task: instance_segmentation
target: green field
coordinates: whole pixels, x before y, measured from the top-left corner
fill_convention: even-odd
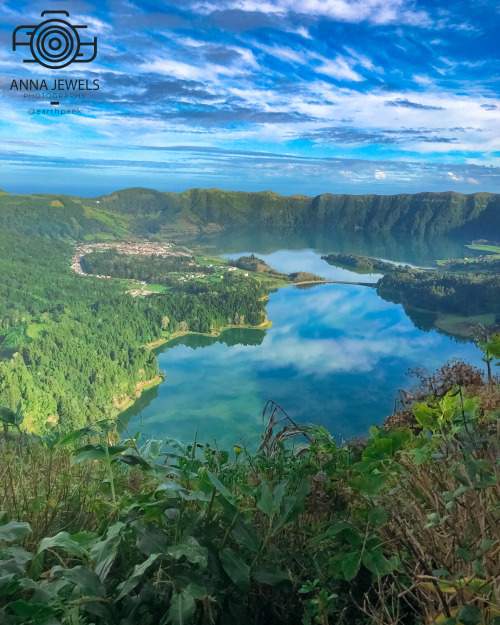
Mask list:
[[[471,245],[466,245],[467,248],[474,250],[489,252],[493,254],[500,255],[500,246],[487,245],[477,244],[469,244]]]
[[[486,252],[487,256],[483,256],[482,260],[492,261],[500,259],[500,246],[497,246],[485,244],[469,244],[464,247],[474,251]],[[472,264],[477,263],[480,259],[476,256],[472,256],[470,257],[465,257],[457,259],[444,259],[436,260],[437,266],[445,267],[451,264],[456,263]]]
[[[192,281],[203,283],[205,284],[214,283],[218,283],[222,282],[223,278],[222,280],[219,276],[207,276],[209,277],[201,278],[197,278]]]
[[[161,293],[165,292],[171,288],[163,285],[155,284],[148,284],[144,286],[146,290]]]
[[[209,255],[205,254],[206,255],[199,256],[195,255],[194,258],[197,263],[203,266],[215,265],[220,266],[228,266],[232,262],[228,259],[223,258],[216,256]]]
[[[115,240],[115,236],[111,234],[103,233],[99,234],[87,234],[83,237],[85,241],[106,241],[111,240],[111,241]]]

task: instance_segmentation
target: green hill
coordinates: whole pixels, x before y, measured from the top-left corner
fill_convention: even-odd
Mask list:
[[[367,195],[345,195],[323,194],[313,198],[301,195],[282,196],[270,191],[257,193],[229,192],[216,189],[194,189],[178,194],[137,188],[120,191],[98,199],[99,206],[111,212],[118,212],[148,218],[149,226],[161,230],[169,229],[169,224],[183,225],[188,229],[204,229],[212,223],[222,227],[243,225],[294,226],[313,225],[349,229],[400,230],[429,234],[439,234],[466,227],[476,233],[491,234],[492,229],[500,229],[500,196],[487,193],[464,195],[452,192],[436,193],[404,194],[389,196]]]
[[[313,198],[301,195],[282,196],[270,191],[254,193],[224,191],[216,189],[192,189],[181,193],[161,192],[149,189],[130,188],[96,198],[82,198],[60,195],[0,195],[0,228],[14,229],[27,234],[36,234],[84,239],[135,236],[186,236],[237,226],[272,226],[301,227],[305,225],[349,230],[358,229],[385,231],[402,231],[430,235],[466,230],[469,235],[490,238],[500,232],[500,195],[481,193],[466,195],[453,192],[406,194],[388,196],[323,194]]]

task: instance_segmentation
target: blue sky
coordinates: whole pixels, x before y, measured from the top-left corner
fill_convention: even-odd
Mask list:
[[[283,194],[356,193],[390,193],[426,191],[500,192],[500,100],[499,96],[500,12],[497,1],[321,0],[187,0],[181,2],[112,0],[93,3],[79,0],[32,2],[5,0],[0,8],[1,115],[0,120],[0,187],[11,192],[56,192],[92,196],[135,185],[178,192],[195,186],[254,191],[271,189]],[[22,62],[23,53],[11,51],[11,33],[16,26],[41,22],[40,10],[70,10],[72,23],[87,24],[89,34],[98,35],[98,55],[96,61],[55,71]],[[28,108],[52,108],[47,104],[26,102],[22,94],[8,91],[13,78],[99,78],[100,88],[79,105],[83,115],[59,119],[28,115]]]

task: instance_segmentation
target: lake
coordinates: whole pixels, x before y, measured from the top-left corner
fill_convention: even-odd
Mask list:
[[[224,448],[243,443],[256,448],[262,428],[262,410],[269,399],[275,400],[295,421],[322,424],[340,440],[366,435],[369,425],[380,424],[392,410],[398,389],[412,386],[407,371],[420,365],[433,371],[451,358],[461,358],[482,368],[481,353],[473,344],[461,342],[433,330],[427,332],[417,328],[401,306],[382,300],[373,288],[351,285],[321,284],[316,286],[283,288],[271,294],[267,307],[268,317],[274,325],[268,330],[233,329],[225,331],[217,338],[194,335],[179,337],[157,351],[160,368],[166,373],[165,381],[158,387],[147,391],[121,418],[133,433],[140,428],[145,436],[168,437],[191,441],[198,429],[198,441],[214,443]],[[334,280],[375,282],[379,276],[359,274],[330,266],[320,256],[333,251],[377,256],[392,261],[431,267],[435,259],[463,255],[462,243],[443,238],[426,241],[396,239],[386,234],[378,239],[373,235],[316,232],[286,233],[279,231],[272,242],[273,232],[267,232],[259,238],[253,232],[225,234],[203,241],[207,252],[222,254],[231,259],[254,252],[279,271],[309,271]]]

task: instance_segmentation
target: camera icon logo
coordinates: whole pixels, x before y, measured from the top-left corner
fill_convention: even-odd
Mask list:
[[[83,42],[80,39],[79,29],[86,29],[87,25],[73,25],[61,18],[50,18],[37,25],[25,25],[17,27],[14,31],[12,40],[13,46],[13,51],[22,46],[29,47],[32,58],[24,59],[23,63],[37,63],[49,69],[61,69],[73,63],[91,63],[97,56],[97,37],[94,37],[93,41]],[[40,14],[42,18],[50,14],[62,14],[69,18],[69,13],[65,11],[45,11]]]

